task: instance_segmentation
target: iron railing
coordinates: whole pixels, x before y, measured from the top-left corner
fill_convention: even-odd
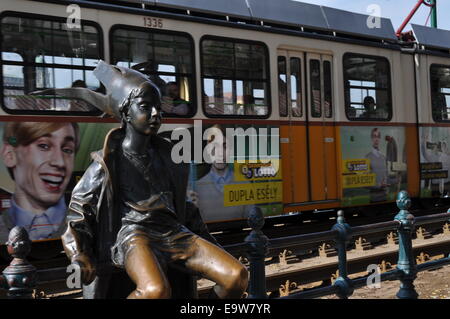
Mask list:
[[[338,256],[338,277],[331,286],[315,288],[281,297],[283,299],[301,299],[316,298],[334,294],[340,298],[345,299],[352,295],[354,290],[365,286],[372,275],[369,275],[355,279],[349,279],[347,269],[347,244],[351,238],[383,231],[397,231],[399,240],[399,255],[396,269],[380,274],[379,278],[380,282],[385,281],[400,280],[400,288],[396,296],[400,299],[418,299],[418,295],[413,284],[418,272],[438,268],[450,263],[450,256],[417,265],[413,254],[412,235],[416,226],[450,220],[450,212],[425,216],[416,218],[408,212],[411,202],[407,191],[400,191],[397,198],[397,206],[400,210],[392,221],[353,227],[349,226],[346,222],[342,211],[338,211],[337,223],[328,231],[274,239],[266,240],[260,230],[264,221],[261,210],[255,206],[249,218],[252,231],[247,238],[247,253],[250,257],[250,267],[249,298],[266,298],[264,268],[260,267],[264,260],[268,249],[273,249],[279,246],[287,247],[299,242],[306,244],[335,240]],[[235,245],[234,249],[243,248],[239,245]]]
[[[338,276],[332,285],[302,291],[280,298],[287,299],[298,299],[317,298],[332,294],[336,294],[340,298],[347,298],[352,295],[354,290],[367,285],[370,275],[354,279],[348,278],[347,265],[347,244],[354,237],[387,231],[397,231],[399,240],[398,246],[399,252],[397,267],[393,270],[379,274],[380,282],[390,280],[400,280],[400,288],[396,296],[401,299],[414,299],[419,297],[413,284],[418,272],[438,268],[450,263],[450,256],[416,265],[416,260],[413,254],[412,237],[415,227],[450,220],[450,212],[431,215],[416,218],[408,211],[411,201],[406,191],[401,191],[397,198],[397,205],[400,210],[392,221],[352,227],[346,223],[343,212],[339,210],[336,224],[328,231],[269,239],[262,232],[264,221],[262,210],[256,207],[250,212],[248,220],[252,230],[246,238],[244,243],[225,246],[227,251],[235,255],[245,252],[248,257],[250,271],[249,294],[248,298],[267,299],[265,268],[265,258],[273,252],[293,246],[303,246],[330,241],[335,241],[338,257]],[[31,243],[25,229],[20,227],[16,227],[11,230],[7,244],[8,252],[13,258],[10,264],[0,276],[0,288],[7,289],[9,298],[32,298],[33,291],[37,285],[57,279],[64,279],[68,275],[64,267],[37,271],[26,259],[29,252]]]

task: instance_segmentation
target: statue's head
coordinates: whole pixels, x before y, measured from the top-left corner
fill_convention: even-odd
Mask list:
[[[161,103],[158,89],[150,82],[143,82],[140,86],[132,90],[128,96],[122,102],[119,107],[119,111],[121,115],[122,121],[128,125],[132,125],[136,132],[146,135],[152,135],[157,133],[161,123],[161,115],[160,111]]]
[[[105,87],[110,98],[110,102],[106,108],[102,111],[120,120],[127,125],[132,125],[135,130],[140,133],[145,135],[156,134],[161,124],[161,116],[160,112],[161,96],[159,89],[147,76],[135,70],[127,68],[109,65],[101,60],[93,73]]]

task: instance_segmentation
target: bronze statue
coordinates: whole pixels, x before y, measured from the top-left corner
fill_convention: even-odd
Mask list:
[[[172,144],[157,135],[161,122],[160,106],[161,100],[159,89],[142,73],[127,68],[112,66],[101,60],[93,73],[107,89],[108,95],[99,94],[84,88],[58,89],[43,92],[81,99],[99,108],[104,112],[121,120],[122,126],[109,132],[106,138],[103,150],[92,154],[93,161],[73,191],[67,218],[67,229],[62,238],[65,250],[72,263],[76,263],[81,267],[82,281],[92,293],[87,295],[98,298],[105,297],[104,287],[108,285],[108,273],[99,275],[97,271],[105,264],[111,263],[124,269],[137,287],[127,298],[171,298],[171,289],[167,276],[167,268],[176,267],[216,282],[213,292],[218,298],[240,298],[247,287],[248,273],[244,266],[219,246],[208,232],[195,205],[185,200],[189,169],[187,164],[175,164],[170,157]]]

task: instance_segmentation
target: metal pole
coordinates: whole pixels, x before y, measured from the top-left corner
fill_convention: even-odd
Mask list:
[[[411,205],[411,201],[409,195],[406,191],[400,191],[397,197],[397,205],[400,211],[395,217],[394,219],[400,222],[398,233],[399,233],[399,254],[397,266],[397,269],[401,271],[400,280],[401,284],[397,296],[400,299],[417,299],[418,295],[415,290],[414,283],[417,273],[415,258],[414,259],[412,244],[412,233],[414,230],[414,216],[409,213],[408,209]]]
[[[266,289],[265,266],[265,257],[268,251],[268,239],[261,230],[264,224],[264,219],[262,211],[259,207],[254,207],[251,211],[248,218],[248,223],[252,230],[248,236],[244,239],[247,245],[247,253],[250,265],[250,270],[249,293],[248,298],[253,299],[266,299],[267,297]]]
[[[418,1],[408,16],[404,21],[401,26],[397,29],[396,34],[397,36],[401,36],[401,33],[406,26],[414,15],[421,5],[425,3],[426,4],[425,0],[418,0]]]
[[[431,10],[432,10],[431,17],[431,25],[433,28],[437,28],[437,0],[430,0],[430,4],[433,6]]]
[[[337,223],[331,229],[337,231],[337,235],[335,240],[338,253],[338,265],[339,275],[334,284],[336,286],[339,288],[338,292],[335,294],[342,299],[346,299],[353,294],[353,288],[351,280],[348,277],[347,264],[346,245],[348,241],[351,237],[351,227],[346,223],[344,218],[344,214],[341,209],[338,213]]]

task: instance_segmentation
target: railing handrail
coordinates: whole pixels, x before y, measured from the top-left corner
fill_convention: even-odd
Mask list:
[[[317,232],[273,238],[269,238],[268,243],[268,247],[269,251],[287,248],[292,246],[318,244],[329,241],[333,241],[337,234],[335,230],[329,230],[325,231]],[[352,231],[350,235],[353,238],[385,231],[397,231],[400,224],[399,221],[394,220],[390,221],[369,224],[351,227]],[[421,226],[443,221],[450,219],[450,212],[442,213],[419,217],[415,218],[415,226]],[[227,245],[223,246],[228,252],[236,254],[239,252],[243,252],[247,249],[246,242]]]

